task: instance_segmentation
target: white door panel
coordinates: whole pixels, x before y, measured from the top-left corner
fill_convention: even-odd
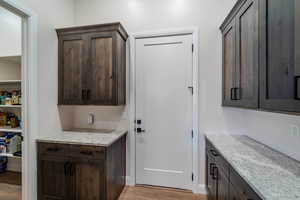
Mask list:
[[[192,94],[188,87],[192,85],[192,35],[175,36],[136,39],[136,118],[142,120],[142,124],[136,126],[145,130],[145,132],[137,133],[136,142],[136,172],[137,184],[144,184],[187,189],[191,189],[192,157],[192,141],[191,137],[192,123]]]

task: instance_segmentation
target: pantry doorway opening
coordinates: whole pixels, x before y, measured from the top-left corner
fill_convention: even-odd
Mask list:
[[[0,199],[27,200],[36,200],[36,153],[35,140],[37,133],[38,116],[37,75],[37,15],[17,0],[0,0],[0,14],[1,28],[0,26],[1,35],[0,40],[1,44],[0,49]]]

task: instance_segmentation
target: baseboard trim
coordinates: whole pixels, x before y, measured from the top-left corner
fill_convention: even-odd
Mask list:
[[[198,194],[207,195],[207,191],[206,186],[207,185],[199,184],[194,188],[193,193]]]
[[[135,184],[131,177],[132,176],[126,176],[126,185],[129,186],[135,186]]]

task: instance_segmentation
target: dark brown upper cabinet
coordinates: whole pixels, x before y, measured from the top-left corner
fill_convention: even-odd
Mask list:
[[[120,23],[105,24],[85,26],[57,29],[59,43],[58,52],[59,61],[58,80],[58,105],[126,105],[126,42],[128,35],[123,27]]]
[[[258,109],[258,66],[259,62],[258,41],[258,0],[245,0],[239,2],[235,7],[222,25],[221,29],[223,37],[223,106],[232,106]]]
[[[260,93],[260,100],[261,108],[266,110],[286,112],[300,112],[300,32],[300,0],[260,0],[260,23],[260,35],[261,39],[260,46],[260,64],[261,68],[260,81],[261,88]]]
[[[223,38],[223,105],[264,110],[269,111],[291,113],[300,113],[300,0],[239,0],[229,14],[221,26]]]

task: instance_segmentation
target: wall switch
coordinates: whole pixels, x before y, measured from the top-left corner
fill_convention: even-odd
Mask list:
[[[93,113],[89,113],[88,118],[88,123],[89,125],[93,125],[95,120],[95,117]]]

